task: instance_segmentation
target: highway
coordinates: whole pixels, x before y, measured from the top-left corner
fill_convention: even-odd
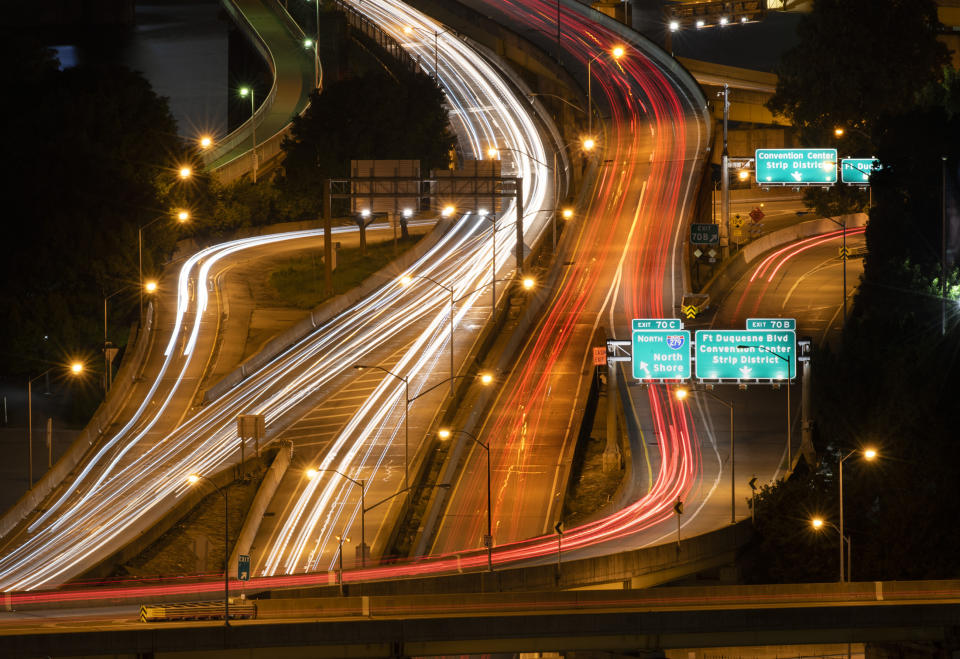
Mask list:
[[[494,562],[556,553],[556,540],[549,535],[557,519],[587,390],[593,371],[589,350],[609,337],[628,338],[631,317],[675,317],[685,285],[681,235],[710,134],[702,97],[693,82],[665,64],[662,52],[637,38],[632,43],[609,24],[595,24],[590,15],[572,4],[562,6],[563,44],[569,69],[583,71],[592,59],[593,90],[612,115],[601,140],[603,164],[583,223],[577,229],[571,258],[540,325],[532,334],[480,437],[490,442],[494,476]],[[650,387],[648,402],[662,460],[649,494],[627,508],[576,529],[567,529],[563,539],[565,553],[592,546],[594,551],[610,551],[610,542],[671,518],[673,503],[693,486],[700,467],[685,407],[674,404],[665,387]],[[485,512],[482,451],[474,449],[450,502],[432,551],[446,556],[468,546],[479,547]],[[556,34],[556,6],[545,2],[468,3],[500,17],[499,21],[525,24],[532,33]],[[627,51],[618,61],[609,54],[619,44]]]
[[[197,378],[212,354],[219,314],[214,285],[217,264],[232,254],[272,242],[316,237],[316,232],[300,232],[232,241],[203,250],[188,259],[177,274],[176,300],[161,308],[158,339],[166,348],[152,354],[144,387],[132,399],[128,423],[104,437],[77,474],[14,536],[6,539],[0,563],[0,590],[27,590],[55,586],[89,569],[151,526],[189,490],[188,474],[214,475],[237,460],[235,418],[240,412],[266,415],[268,441],[358,376],[351,366],[360,361],[390,360],[383,367],[409,378],[412,397],[446,377],[448,292],[421,279],[407,287],[398,273],[373,294],[327,322],[218,399],[198,410],[190,410]],[[522,176],[526,208],[536,211],[552,198],[545,146],[522,92],[453,36],[444,39],[439,76],[445,86],[463,151],[479,158],[492,144],[503,148],[504,174]],[[383,374],[335,439],[309,465],[321,470],[331,468],[366,480],[373,496],[399,492],[405,452],[401,430],[403,383]],[[336,559],[336,534],[348,532],[357,519],[358,503],[346,505],[350,484],[338,479],[316,478],[303,486],[273,542],[260,553],[259,574],[282,574],[327,567]],[[467,210],[406,274],[431,278],[451,288],[461,300],[455,310],[455,325],[462,325],[487,303],[491,261],[490,222]],[[406,25],[431,33],[433,22],[397,2],[367,2],[362,7],[399,34]],[[497,239],[497,277],[507,277],[512,269],[512,230]],[[533,211],[522,218],[529,241],[535,241],[550,217]],[[516,220],[510,208],[497,219],[497,227],[508,227]]]
[[[847,290],[843,292],[843,262],[839,257],[839,250],[842,245],[842,233],[839,229],[822,235],[800,240],[776,249],[757,259],[752,265],[728,290],[725,298],[718,301],[719,310],[710,323],[717,327],[742,327],[747,317],[784,317],[797,319],[797,336],[812,336],[815,345],[823,345],[830,337],[839,334],[843,320],[843,299],[846,294],[848,308],[852,307],[852,296],[858,285],[863,266],[863,258],[851,258],[847,260]],[[864,228],[847,229],[847,248],[861,254],[865,248]]]

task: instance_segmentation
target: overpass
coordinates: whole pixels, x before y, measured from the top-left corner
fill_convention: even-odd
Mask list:
[[[261,98],[252,117],[217,142],[213,148],[203,154],[205,166],[225,182],[236,180],[253,168],[251,149],[254,132],[257,138],[257,159],[262,163],[280,154],[280,142],[288,132],[293,118],[303,112],[309,104],[309,97],[314,88],[315,68],[312,52],[303,47],[304,32],[276,0],[222,0],[223,7],[240,30],[264,59],[272,75],[272,86]]]
[[[860,643],[937,643],[944,652],[960,646],[960,581],[931,581],[714,587],[689,587],[617,592],[540,592],[521,594],[435,595],[426,596],[318,598],[257,601],[257,620],[236,621],[226,628],[220,622],[140,623],[136,608],[99,616],[9,618],[0,625],[3,649],[11,657],[125,656],[180,657],[394,657],[475,653],[554,651],[657,652],[670,649],[791,644]]]

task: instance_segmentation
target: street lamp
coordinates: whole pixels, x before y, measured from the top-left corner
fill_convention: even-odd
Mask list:
[[[730,431],[730,462],[731,484],[731,524],[736,524],[735,503],[735,460],[734,407],[733,402],[726,401],[710,391],[704,390],[691,390],[684,387],[678,387],[675,391],[675,397],[681,401],[685,400],[690,393],[704,394],[723,405],[729,409]]]
[[[191,485],[197,484],[201,479],[209,482],[224,499],[224,596],[225,626],[229,628],[229,536],[228,532],[229,516],[229,509],[227,489],[230,485],[226,485],[221,489],[214,481],[207,477],[195,474],[191,474],[186,478]]]
[[[338,580],[340,595],[344,596],[343,573],[343,543],[350,543],[350,538],[339,535],[336,536],[338,543]]]
[[[442,439],[447,439],[451,437],[453,433],[460,433],[470,438],[486,452],[486,475],[487,497],[487,532],[484,538],[484,544],[487,548],[488,560],[488,570],[493,573],[492,550],[493,546],[492,525],[491,488],[491,475],[490,452],[489,445],[482,442],[473,434],[464,430],[459,430],[439,429],[438,436]]]
[[[409,395],[409,381],[408,377],[400,375],[378,365],[354,364],[353,368],[357,370],[374,369],[381,371],[398,379],[404,383],[405,392],[404,399],[405,403],[404,426],[404,435],[405,439],[404,452],[405,473],[404,480],[404,489],[400,492],[409,489],[408,467],[409,468],[408,454],[409,436],[409,405],[417,399],[430,393],[436,388],[446,383],[446,379],[423,391],[412,399]],[[488,385],[494,380],[491,375],[485,373],[480,376],[481,381],[484,385]],[[451,392],[453,379],[466,376],[453,376],[449,379],[451,382]],[[369,509],[371,509],[380,504],[376,504]]]
[[[164,215],[162,215],[138,227],[138,267],[140,292],[139,299],[139,321],[141,329],[143,324],[143,292],[153,293],[156,289],[156,282],[144,282],[143,275],[142,261],[143,231],[150,226],[159,221],[168,217]],[[176,214],[177,221],[182,224],[190,220],[190,215],[188,211],[181,209]]]
[[[852,450],[845,456],[839,459],[838,465],[839,512],[839,527],[838,531],[843,538],[844,536],[844,516],[843,493],[843,463],[861,450]],[[873,448],[862,449],[862,455],[865,461],[871,462],[876,459],[878,452]],[[848,552],[847,577],[847,581],[851,581],[851,573]],[[841,562],[843,553],[842,542],[841,543]],[[841,568],[841,583],[843,580],[843,572]],[[849,549],[849,538],[848,540],[848,551]]]
[[[180,179],[184,180],[189,179],[192,175],[192,167],[184,165],[178,169],[178,175]]]
[[[32,431],[32,383],[38,379],[46,375],[60,366],[53,366],[33,378],[28,378],[28,475],[29,487],[33,487],[33,454]],[[83,373],[85,367],[83,363],[78,361],[74,361],[69,365],[68,370],[69,374],[75,377]],[[52,438],[49,451],[51,451],[50,461],[52,464]]]
[[[840,549],[839,582],[844,583],[844,543],[846,543],[847,563],[847,569],[849,575],[851,555],[850,538],[844,536],[840,528],[830,522],[818,517],[816,517],[811,520],[811,525],[815,530],[820,531],[825,527],[829,527],[838,532],[840,539]]]
[[[362,480],[358,481],[336,469],[329,468],[325,469],[308,468],[305,473],[308,480],[312,480],[322,472],[332,472],[337,474],[353,484],[359,487],[360,491],[361,517],[361,566],[365,567],[367,548],[365,541],[365,481]]]
[[[315,40],[305,39],[304,43],[305,47],[310,48],[312,44],[314,49],[315,61],[315,88],[319,90],[320,84],[320,65],[318,51],[318,45],[320,38],[320,0],[314,0],[316,11],[316,23]]]
[[[448,28],[440,31],[433,29],[434,41],[434,50],[435,54],[434,61],[434,73],[435,79],[439,80],[438,55],[438,39],[440,35],[453,31],[453,28]],[[403,27],[404,34],[408,35],[412,35],[414,31],[422,32],[426,32],[420,28],[416,28],[408,25]]]
[[[199,138],[198,143],[201,149],[206,150],[210,149],[213,145],[213,138],[207,135],[204,135]]]
[[[592,84],[591,67],[593,62],[601,57],[608,54],[607,51],[602,51],[588,61],[587,66],[588,92],[588,102],[587,106],[588,122],[588,133],[592,135]],[[621,46],[616,46],[608,53],[617,62],[625,53],[625,49]]]
[[[791,412],[790,395],[791,381],[793,376],[791,367],[792,361],[787,357],[762,345],[751,346],[743,345],[738,345],[737,350],[746,350],[755,347],[780,359],[787,363],[787,378],[786,382],[787,398],[787,433],[786,437],[787,445],[787,470],[792,469],[792,453],[791,430]]]
[[[252,135],[252,157],[253,161],[252,180],[253,184],[257,182],[257,168],[258,164],[256,150],[256,124],[254,120],[255,110],[255,93],[253,87],[246,87],[239,88],[239,93],[240,97],[245,98],[249,95],[250,101],[251,114],[250,116]]]
[[[455,303],[485,288],[486,284],[454,299],[454,287],[444,284],[431,277],[424,275],[404,275],[400,280],[401,285],[407,287],[416,279],[427,280],[445,291],[449,294],[449,365],[450,397],[454,396],[454,386],[453,382],[455,378],[454,369],[454,309]],[[522,281],[522,285],[525,290],[531,290],[535,285],[535,281],[529,277],[525,277]],[[497,281],[509,281],[492,279],[494,286]]]

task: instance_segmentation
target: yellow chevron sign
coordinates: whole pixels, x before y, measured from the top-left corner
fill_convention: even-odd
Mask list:
[[[699,311],[698,306],[694,305],[683,305],[682,308],[682,312],[687,319],[691,319],[695,318]]]

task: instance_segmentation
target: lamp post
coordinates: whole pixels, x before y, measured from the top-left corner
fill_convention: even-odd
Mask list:
[[[341,535],[337,535],[336,538],[338,542],[338,584],[341,597],[345,594],[343,580],[343,546],[344,542],[350,543],[350,538]]]
[[[365,567],[367,548],[365,541],[365,481],[362,480],[358,481],[336,469],[329,468],[325,469],[315,469],[311,468],[306,470],[306,476],[310,481],[322,472],[332,472],[337,474],[358,487],[360,491],[361,517],[361,566]]]
[[[28,378],[28,477],[29,487],[33,487],[33,456],[32,433],[32,383],[38,379],[46,375],[59,366],[53,366],[33,378]],[[73,376],[79,376],[84,370],[84,366],[81,362],[77,361],[70,364],[68,372]],[[52,451],[52,440],[51,442],[51,453]]]
[[[144,286],[142,262],[143,231],[150,226],[163,219],[167,219],[167,216],[162,215],[138,227],[138,267],[140,294],[139,295],[139,322],[141,329],[143,324],[143,298]],[[177,221],[182,224],[190,220],[190,212],[182,209],[177,211],[176,216]]]
[[[111,359],[108,353],[108,300],[131,286],[128,284],[121,287],[112,293],[104,297],[103,313],[104,327],[103,343],[104,347],[104,363],[105,367],[104,376],[104,394],[109,391],[112,381],[112,376]]]
[[[432,283],[447,292],[449,296],[449,366],[450,396],[453,397],[454,393],[454,386],[453,382],[455,378],[454,371],[454,308],[455,302],[461,300],[486,287],[486,285],[469,292],[458,298],[454,299],[454,288],[425,275],[404,275],[400,281],[403,286],[409,286],[414,279],[421,279]],[[532,289],[535,284],[533,278],[528,277],[523,280],[523,287],[528,290]],[[494,279],[494,283],[498,280]]]
[[[229,509],[227,489],[228,485],[221,488],[212,480],[207,477],[195,474],[191,474],[187,479],[190,484],[197,484],[201,479],[209,482],[224,499],[224,596],[225,626],[229,628],[229,536],[228,532],[229,516]]]
[[[439,75],[438,56],[439,48],[438,44],[439,36],[449,32],[453,31],[453,28],[447,28],[443,30],[432,30],[434,38],[434,75],[437,80],[439,80]],[[420,28],[416,28],[408,25],[403,27],[403,32],[408,35],[412,34],[414,31],[421,32],[425,32]]]
[[[591,67],[593,62],[603,56],[608,54],[607,51],[602,51],[589,60],[587,64],[588,96],[587,112],[588,116],[588,133],[592,136],[592,82]],[[617,62],[625,53],[625,49],[621,46],[616,46],[609,53]]]
[[[729,409],[730,433],[730,462],[731,484],[731,524],[736,524],[735,505],[735,463],[734,418],[734,404],[725,400],[710,391],[702,390],[692,390],[682,387],[675,389],[675,397],[679,400],[684,400],[691,393],[705,394],[714,400],[720,403]]]
[[[788,371],[786,384],[787,396],[787,432],[786,437],[787,447],[787,470],[792,469],[792,454],[791,431],[791,414],[790,393],[791,381],[793,376],[791,367],[792,361],[787,357],[762,345],[751,346],[743,345],[738,345],[736,349],[741,350],[749,349],[752,347],[756,347],[786,362]]]
[[[320,82],[320,67],[318,51],[318,46],[320,38],[320,0],[314,0],[316,11],[316,17],[315,40],[312,41],[312,44],[307,43],[309,39],[305,40],[304,45],[308,48],[313,44],[315,59],[315,88],[319,90]]]
[[[482,442],[473,434],[464,430],[456,430],[442,429],[438,432],[439,438],[446,439],[451,437],[453,433],[460,433],[470,438],[486,452],[486,479],[487,501],[487,532],[484,538],[484,544],[487,548],[488,562],[488,570],[493,573],[492,550],[493,546],[492,525],[491,486],[491,474],[490,451],[489,445]]]
[[[840,539],[840,549],[839,580],[840,584],[844,582],[844,543],[846,543],[847,561],[847,570],[849,575],[851,556],[850,539],[844,536],[840,528],[830,522],[818,517],[811,519],[811,525],[814,529],[819,531],[825,526],[837,531]]]
[[[252,160],[253,164],[252,175],[252,182],[257,183],[257,172],[258,162],[256,150],[256,124],[254,119],[255,113],[255,93],[253,87],[245,87],[240,88],[239,93],[240,97],[245,98],[249,95],[250,101],[251,114],[250,116],[252,135]]]
[[[843,493],[843,463],[860,450],[853,450],[839,460],[838,464],[839,516],[839,527],[838,531],[843,538],[844,536],[844,516]],[[873,461],[877,456],[877,451],[872,448],[867,448],[862,451],[864,459],[868,461]],[[847,581],[851,581],[851,574],[848,553],[847,575]],[[843,572],[841,568],[841,583],[843,580]],[[843,550],[841,542],[841,562]],[[848,540],[848,551],[849,549],[849,538]]]

